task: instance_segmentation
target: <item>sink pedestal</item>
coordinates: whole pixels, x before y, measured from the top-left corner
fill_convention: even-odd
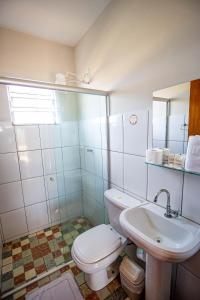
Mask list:
[[[161,261],[148,254],[146,256],[146,268],[145,289],[145,300],[170,300],[171,275],[172,269],[172,264],[167,262]]]

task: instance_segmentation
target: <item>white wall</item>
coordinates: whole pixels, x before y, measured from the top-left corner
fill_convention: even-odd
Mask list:
[[[140,196],[152,199],[153,194],[152,188],[156,192],[163,183],[158,184],[157,180],[163,172],[159,169],[149,168],[148,173],[149,180],[143,183],[143,188],[141,192],[137,187],[137,180],[135,184],[136,191],[126,183],[127,173],[131,173],[130,166],[136,167],[137,172],[141,172],[142,178],[147,177],[147,169],[144,165],[144,157],[146,146],[140,137],[145,136],[150,132],[151,120],[152,92],[168,86],[199,77],[200,64],[199,60],[200,46],[199,32],[200,22],[199,14],[200,6],[200,1],[160,1],[152,0],[148,1],[140,0],[113,0],[89,31],[80,41],[75,50],[75,55],[77,72],[81,74],[89,67],[93,76],[92,81],[92,87],[102,89],[113,90],[110,97],[111,103],[111,115],[120,114],[119,119],[114,121],[113,127],[118,126],[116,122],[120,122],[122,129],[118,130],[111,132],[111,150],[117,153],[111,155],[111,175],[117,177],[117,181],[113,183]],[[181,201],[185,201],[183,205],[183,211],[185,216],[200,222],[200,218],[194,212],[200,209],[196,194],[191,192],[192,201],[188,191],[188,178],[186,178],[183,197],[182,196],[182,183],[171,187],[172,191],[176,196],[175,202],[177,207],[181,207]],[[129,128],[126,114],[122,116],[123,111],[129,114],[139,114],[139,124],[134,128]],[[129,163],[127,155],[135,155],[143,157],[143,163],[140,157],[137,162],[132,158]],[[126,150],[130,147],[126,146],[126,134],[127,138],[132,139],[132,151]],[[178,178],[182,176],[176,176],[168,171],[164,171],[166,177]],[[150,115],[148,126],[145,116],[148,110]],[[148,146],[151,146],[151,136],[148,136]],[[112,150],[112,139],[115,139],[115,145]],[[119,132],[125,135],[121,141]],[[191,182],[195,182],[199,179],[194,177]],[[121,144],[120,149],[116,148],[116,144]],[[116,170],[116,165],[123,170]],[[137,146],[142,143],[143,149]],[[122,174],[120,179],[118,174]],[[125,155],[118,154],[125,153]]]
[[[200,3],[198,0],[171,0],[167,1],[147,0],[113,0],[96,22],[87,33],[80,41],[75,50],[76,71],[81,75],[89,67],[92,74],[92,82],[91,87],[107,90],[112,90],[111,99],[111,113],[113,114],[132,110],[133,109],[145,109],[151,106],[152,92],[155,90],[174,85],[181,82],[185,82],[199,77],[200,63],[199,59],[200,45],[199,33],[200,21],[199,15]]]
[[[110,135],[111,142],[110,146],[111,182],[121,189],[138,197],[146,198],[151,201],[158,190],[164,187],[169,189],[172,199],[172,207],[182,211],[183,216],[200,223],[200,214],[199,190],[200,177],[188,174],[183,182],[183,174],[144,165],[145,138],[148,134],[148,144],[151,145],[151,137],[148,133],[151,122],[152,93],[157,90],[195,79],[200,78],[200,62],[199,58],[200,48],[200,40],[199,36],[200,20],[199,16],[200,6],[200,0],[171,0],[167,1],[147,0],[112,0],[110,4],[92,27],[80,41],[75,50],[76,71],[81,74],[90,68],[92,75],[91,87],[112,91],[110,98],[111,102]],[[179,268],[176,293],[181,295],[180,300],[189,299],[184,295],[192,295],[195,300],[199,298],[199,284],[200,270],[194,267],[200,262],[200,254],[198,253],[194,263],[191,258],[187,263],[188,273],[185,266]],[[138,126],[133,127],[129,125],[128,118],[132,113],[139,116]],[[194,277],[196,284],[181,285],[182,275],[187,283]],[[149,110],[150,122],[146,123],[145,118]],[[165,205],[166,200],[160,198],[161,204]]]
[[[55,74],[60,72],[65,74],[67,71],[72,72],[74,71],[74,49],[71,47],[39,38],[31,35],[22,33],[12,30],[0,28],[0,76],[6,76],[29,79],[51,82],[55,82]]]

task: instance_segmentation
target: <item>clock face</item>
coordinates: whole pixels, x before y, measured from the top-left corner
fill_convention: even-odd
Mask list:
[[[130,125],[131,124],[133,125],[137,124],[138,120],[138,117],[135,115],[131,115],[129,118]]]

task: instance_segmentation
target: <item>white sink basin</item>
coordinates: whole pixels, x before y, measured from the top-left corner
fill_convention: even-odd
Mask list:
[[[140,247],[142,247],[149,254],[160,260],[171,262],[180,262],[186,260],[197,252],[200,248],[200,226],[182,217],[167,219],[164,215],[165,209],[153,204],[146,204],[146,205],[134,208],[125,209],[120,216],[120,223],[126,235]]]

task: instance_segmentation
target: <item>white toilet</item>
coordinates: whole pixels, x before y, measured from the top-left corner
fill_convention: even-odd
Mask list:
[[[102,224],[94,227],[83,233],[76,238],[73,244],[72,251],[72,256],[79,269],[85,272],[85,278],[88,285],[92,290],[96,291],[103,288],[117,276],[119,268],[119,260],[117,259],[125,247],[127,239],[124,236],[119,221],[119,217],[122,210],[128,207],[133,207],[140,206],[143,202],[132,197],[115,189],[110,189],[105,192],[106,203],[110,224],[108,225]]]

